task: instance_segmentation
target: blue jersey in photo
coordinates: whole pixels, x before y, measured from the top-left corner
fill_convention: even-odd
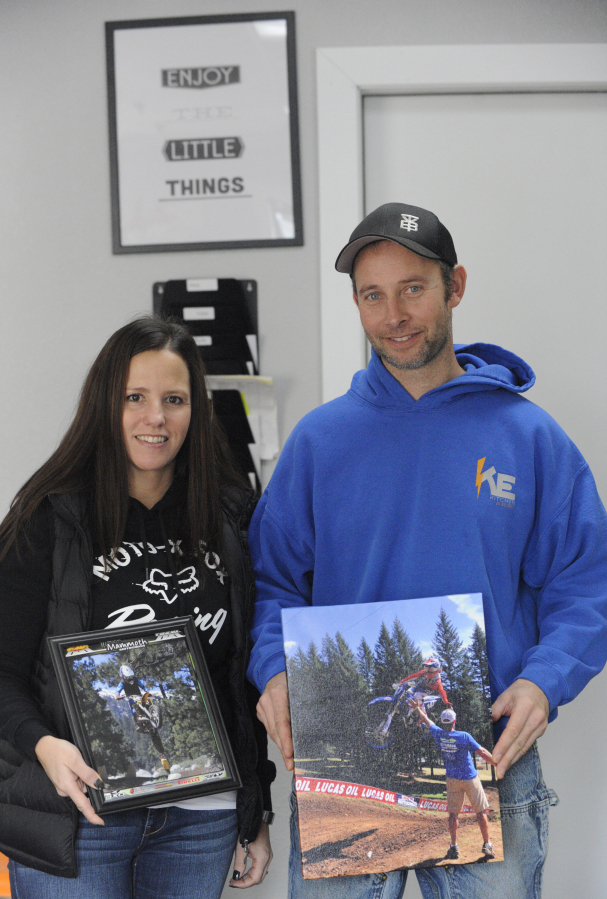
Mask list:
[[[446,731],[434,724],[429,727],[431,733],[440,750],[446,769],[446,777],[462,780],[472,780],[477,774],[471,754],[481,747],[471,735],[465,732],[455,731]]]

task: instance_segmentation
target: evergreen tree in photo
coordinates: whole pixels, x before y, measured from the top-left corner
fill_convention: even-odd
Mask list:
[[[399,680],[411,673],[420,670],[423,664],[423,657],[421,651],[415,645],[403,628],[401,623],[398,618],[395,618],[392,631],[392,638],[397,655],[400,661],[402,673]]]
[[[494,743],[492,722],[490,709],[491,705],[491,698],[486,641],[485,633],[477,623],[473,632],[471,642],[467,652],[470,665],[472,678],[475,684],[478,707],[477,721],[475,723],[479,735],[475,738],[486,748],[491,749]]]
[[[392,684],[401,680],[403,676],[402,671],[402,664],[395,643],[384,622],[382,622],[379,635],[374,648],[374,660],[373,695],[391,695],[393,691]]]
[[[126,741],[122,732],[108,708],[106,701],[95,687],[95,683],[98,679],[97,669],[92,659],[84,658],[73,662],[73,680],[77,699],[91,745],[95,766],[104,766],[109,773],[123,773],[130,762],[133,754],[133,747]]]
[[[220,755],[205,705],[189,672],[183,671],[175,678],[175,682],[163,704],[164,713],[171,724],[170,739],[172,758],[181,761],[191,761],[204,758],[209,767],[221,767]]]
[[[328,723],[326,710],[321,710],[318,698],[323,695],[326,688],[325,666],[313,641],[305,653],[300,647],[294,657],[287,658],[287,672],[289,680],[289,702],[292,708],[297,710],[297,715],[292,716],[300,723],[294,726],[293,736],[301,754],[307,757],[322,754],[324,745],[324,737]]]
[[[337,632],[335,638],[335,645],[336,651],[335,658],[337,674],[339,679],[340,686],[351,694],[364,695],[366,691],[366,685],[358,666],[356,657],[341,634]]]
[[[487,651],[486,637],[484,631],[477,623],[473,632],[470,646],[468,652],[472,669],[472,675],[475,682],[480,691],[486,700],[487,704],[491,704],[491,697]]]
[[[287,669],[289,688],[289,701],[291,705],[298,700],[298,694],[301,689],[303,679],[306,675],[307,659],[305,652],[299,646],[296,653],[292,656],[287,656]]]
[[[457,716],[457,729],[466,731],[482,744],[481,733],[483,729],[482,698],[473,679],[471,666],[467,652],[463,650],[457,673],[458,679],[453,694],[452,700]]]
[[[301,751],[304,744],[309,742],[306,736],[308,732],[309,722],[309,713],[307,700],[310,692],[307,684],[308,672],[308,660],[306,654],[299,646],[294,656],[287,656],[286,663],[288,682],[289,703],[291,711],[293,738]],[[307,746],[303,754],[307,754]]]
[[[362,743],[362,725],[365,707],[368,701],[368,689],[360,672],[356,657],[340,633],[335,636],[335,645],[337,652],[335,658],[335,679],[336,699],[339,710],[339,719],[336,723],[338,735],[335,744],[342,759],[351,754],[355,759],[359,756]]]
[[[334,638],[326,634],[322,642],[320,658],[322,666],[315,680],[314,687],[316,714],[323,722],[323,737],[325,746],[330,747],[330,751],[341,757],[350,751],[355,729],[355,722],[365,704],[367,691],[354,654],[342,636],[337,632]]]
[[[464,657],[464,650],[462,642],[456,629],[451,622],[445,610],[441,607],[433,641],[433,648],[441,663],[442,667],[441,678],[449,699],[455,707],[459,699],[458,691],[461,669]]]
[[[373,685],[375,660],[371,649],[363,637],[357,652],[357,658],[359,670],[368,691],[371,692]]]
[[[323,720],[323,737],[326,748],[331,746],[333,753],[339,738],[341,719],[341,712],[338,717],[335,712],[347,698],[346,678],[342,676],[338,647],[333,638],[326,634],[322,641],[320,657],[322,666],[315,683],[316,710],[318,716]]]
[[[327,728],[330,724],[331,714],[327,712],[325,703],[318,701],[320,697],[324,697],[326,690],[326,674],[324,662],[314,642],[312,642],[307,653],[307,683],[309,690],[305,698],[305,706],[307,710],[308,728],[308,735],[313,744],[318,747],[323,745],[324,738]]]

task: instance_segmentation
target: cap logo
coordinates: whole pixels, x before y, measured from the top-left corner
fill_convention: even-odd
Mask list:
[[[418,223],[419,217],[409,214],[401,214],[401,219],[400,228],[409,231],[418,231]]]

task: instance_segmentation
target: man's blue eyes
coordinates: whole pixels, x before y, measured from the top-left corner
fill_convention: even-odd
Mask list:
[[[416,295],[424,289],[419,285],[412,285],[407,287],[404,292],[410,295]],[[381,298],[381,294],[374,292],[367,295],[366,298],[368,300],[377,300]]]

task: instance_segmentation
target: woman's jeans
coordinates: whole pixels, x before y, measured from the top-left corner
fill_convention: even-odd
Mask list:
[[[81,816],[76,842],[77,878],[71,879],[49,875],[10,861],[9,866],[12,899],[216,899],[220,896],[230,867],[237,838],[236,812],[232,810],[188,810],[176,807],[162,808],[144,808],[110,814],[104,817],[105,827],[92,825]]]
[[[548,846],[548,808],[559,801],[553,791],[547,789],[543,781],[538,751],[535,744],[506,774],[500,785],[501,820],[505,862],[445,866],[415,870],[423,899],[540,899],[542,874]],[[296,810],[293,797],[291,824],[290,888],[289,899],[402,899],[408,871],[395,871],[391,873],[302,880]],[[445,814],[445,850],[449,844],[449,833]],[[482,840],[479,830],[479,848]],[[319,843],[323,835],[319,831]]]

